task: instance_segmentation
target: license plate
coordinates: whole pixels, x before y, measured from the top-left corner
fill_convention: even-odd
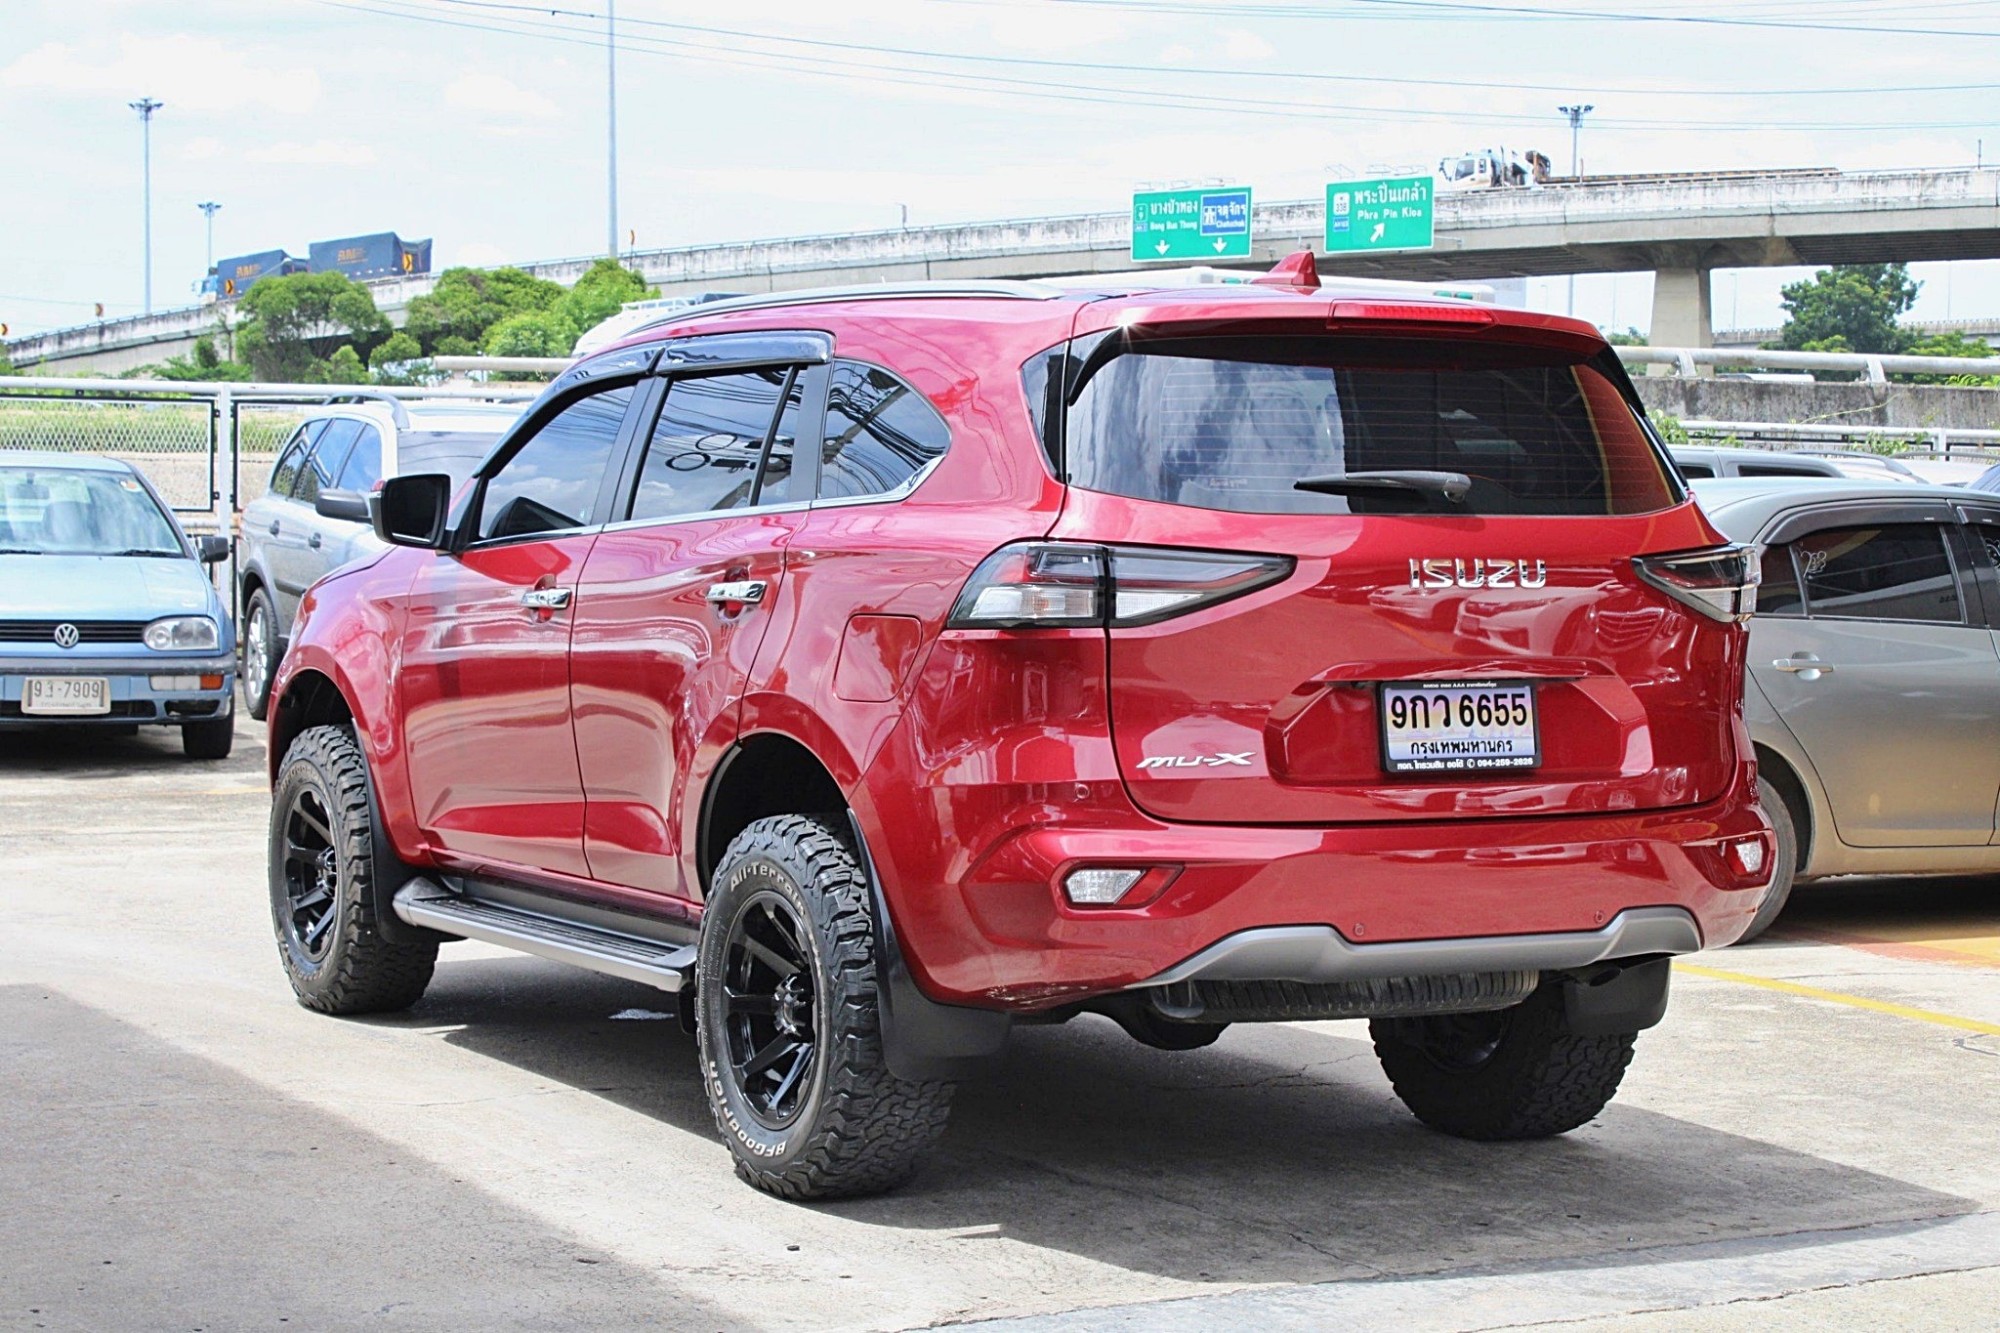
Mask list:
[[[103,715],[110,712],[108,680],[104,678],[70,677],[29,677],[24,680],[22,710],[25,715]]]
[[[1383,765],[1390,774],[1525,769],[1536,767],[1540,761],[1536,700],[1532,685],[1518,682],[1455,682],[1382,685],[1380,701]]]

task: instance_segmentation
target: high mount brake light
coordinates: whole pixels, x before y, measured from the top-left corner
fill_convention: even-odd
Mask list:
[[[1410,323],[1447,323],[1489,326],[1496,322],[1491,310],[1465,305],[1343,300],[1334,304],[1331,314],[1332,321],[1359,320]]]
[[[1003,547],[980,564],[958,599],[948,623],[951,628],[1005,628],[1124,627],[1150,624],[1236,597],[1287,578],[1295,564],[1289,557],[1174,549],[1040,542]]]
[[[1761,580],[1761,562],[1755,548],[1741,544],[1694,551],[1633,557],[1635,569],[1642,579],[1712,619],[1725,622],[1745,621],[1755,612],[1757,588]]]

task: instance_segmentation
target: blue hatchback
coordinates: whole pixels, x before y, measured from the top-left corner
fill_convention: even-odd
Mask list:
[[[125,462],[87,455],[0,449],[0,729],[36,725],[164,725],[180,727],[184,750],[191,759],[220,759],[229,754],[233,735],[234,639],[232,622],[204,567],[228,556],[227,538],[207,537],[191,542],[143,475]]]

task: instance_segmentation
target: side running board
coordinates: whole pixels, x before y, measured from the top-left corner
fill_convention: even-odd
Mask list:
[[[392,903],[398,917],[409,924],[488,943],[679,993],[683,988],[692,989],[697,953],[695,946],[663,943],[454,894],[434,883],[418,877],[396,892]]]

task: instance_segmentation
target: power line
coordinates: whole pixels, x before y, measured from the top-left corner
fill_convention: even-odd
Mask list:
[[[1169,95],[1113,85],[1033,80],[1014,76],[908,69],[894,65],[767,51],[749,51],[658,36],[621,36],[618,49],[645,54],[698,56],[710,63],[752,68],[773,68],[907,86],[1113,106],[1128,110],[1143,106],[1293,120],[1316,114],[1358,122],[1463,121],[1472,117],[1489,124],[1545,125],[1543,115],[1475,109],[1387,107],[1175,91]],[[1605,128],[1699,130],[1722,132],[1794,131],[1851,131],[1985,128],[1990,121],[1769,121],[1625,118],[1599,120]],[[577,29],[505,18],[480,22],[409,9],[415,0],[318,0],[331,7],[458,28],[502,33],[601,48],[601,39],[571,36]],[[585,11],[591,20],[602,16]]]
[[[665,20],[628,17],[623,24],[782,45],[968,63],[1158,76],[1165,71],[1156,65],[951,52],[800,37]],[[1274,79],[1427,87],[1470,88],[1546,93],[1571,91],[1577,85],[1500,82],[1468,79],[1385,78],[1380,75],[1175,65],[1170,70],[1175,76],[1236,77],[1268,82]],[[2000,83],[1902,85],[1867,88],[1841,88],[1729,90],[1729,96],[1762,97],[1901,95],[1938,92],[1973,92],[2000,89]],[[603,16],[598,11],[495,0],[432,0],[437,4],[473,10],[517,13],[594,22]],[[1718,92],[1712,88],[1646,89],[1647,95],[1714,98]]]

